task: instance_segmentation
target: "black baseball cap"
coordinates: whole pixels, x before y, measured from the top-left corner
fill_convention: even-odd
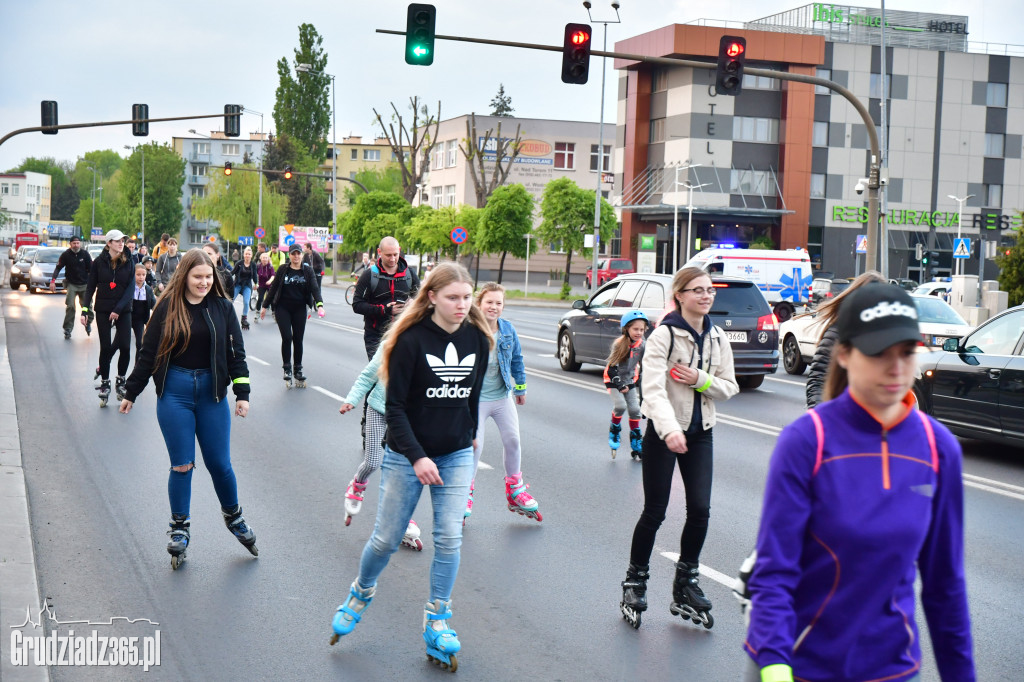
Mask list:
[[[73,235],[70,239],[68,243],[77,241],[82,242],[81,237],[77,235]]]
[[[917,310],[912,297],[901,288],[886,283],[874,282],[865,285],[846,295],[841,303],[836,322],[839,342],[849,343],[866,355],[873,356],[881,353],[891,346],[908,341],[921,342]]]
[[[296,252],[302,253],[303,247],[299,243],[293,242],[289,248],[289,253]]]

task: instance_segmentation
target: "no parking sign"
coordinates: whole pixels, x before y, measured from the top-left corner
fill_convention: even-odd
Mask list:
[[[450,238],[453,243],[457,245],[463,244],[468,239],[468,233],[463,227],[457,226],[450,231]]]

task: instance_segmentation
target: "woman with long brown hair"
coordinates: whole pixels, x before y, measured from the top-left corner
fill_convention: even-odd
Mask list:
[[[386,410],[387,432],[375,529],[362,552],[358,577],[351,585],[350,594],[334,615],[332,644],[353,630],[374,596],[377,579],[400,544],[424,486],[430,486],[434,522],[433,539],[435,553],[431,564],[429,600],[424,610],[423,633],[429,659],[455,671],[460,644],[454,630],[449,628],[451,596],[459,565],[464,513],[473,474],[473,441],[477,426],[480,393],[493,340],[485,317],[473,303],[473,279],[463,266],[446,262],[436,268],[382,338],[380,378],[386,385]]]
[[[91,264],[85,299],[80,321],[84,327],[89,323],[89,306],[93,306],[100,345],[99,363],[96,369],[95,378],[100,378],[99,394],[101,407],[106,407],[110,392],[109,369],[114,353],[118,353],[116,388],[118,400],[123,396],[125,379],[129,368],[132,327],[131,320],[133,284],[135,263],[124,247],[125,235],[115,228],[105,235],[106,246]],[[112,328],[114,332],[113,343],[111,339]]]
[[[183,562],[190,537],[191,481],[195,463],[195,443],[198,439],[206,468],[210,472],[228,530],[254,555],[258,555],[253,531],[244,520],[237,498],[237,484],[230,457],[230,409],[226,400],[227,386],[232,386],[236,400],[234,414],[243,418],[248,414],[249,379],[239,323],[222,281],[215,273],[213,262],[203,250],[195,247],[185,254],[153,312],[135,368],[127,382],[125,397],[119,411],[126,415],[152,376],[157,394],[157,419],[172,462],[168,484],[171,512],[168,549],[174,570]]]

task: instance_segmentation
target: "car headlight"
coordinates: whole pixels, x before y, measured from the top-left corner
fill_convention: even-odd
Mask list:
[[[16,275],[17,275],[21,274],[21,270],[15,264],[11,269],[11,274]]]
[[[31,276],[36,277],[42,277],[42,271],[38,265],[33,265],[30,269]]]

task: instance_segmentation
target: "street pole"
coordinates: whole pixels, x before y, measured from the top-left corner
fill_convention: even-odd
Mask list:
[[[142,240],[145,241],[145,233],[144,229],[145,223],[145,174],[144,151],[144,146],[140,145],[142,182],[141,191],[141,227],[140,231],[142,234]]]
[[[337,159],[336,136],[336,113],[335,96],[336,92],[334,75],[319,71],[314,71],[309,63],[297,63],[295,67],[296,72],[306,73],[329,77],[331,81],[332,91],[332,156],[332,217],[331,236],[332,254],[332,283],[336,284],[338,268],[337,253],[337,244],[335,240],[337,233],[337,178],[336,173]]]
[[[687,234],[686,257],[686,262],[690,261],[693,240],[692,239],[692,217],[693,211],[692,194],[694,187],[687,182],[688,191],[688,219]]]
[[[92,206],[91,230],[95,228],[95,211],[96,195],[95,197],[96,189],[96,171],[95,167],[91,167],[93,174]],[[90,232],[90,240],[92,235],[92,232]]]
[[[946,195],[958,203],[958,222],[957,239],[962,238],[962,214],[963,204],[969,199],[974,197],[975,195],[969,194],[961,198],[953,195]],[[965,259],[954,258],[955,264],[954,270],[956,275],[962,275],[962,261]],[[979,287],[981,281],[980,277],[981,273],[979,269]]]
[[[886,23],[885,0],[881,0],[880,57],[880,78],[881,82],[880,105],[880,164],[882,168],[886,167],[888,153],[887,114],[889,90],[888,86],[886,58]],[[880,200],[880,213],[878,226],[880,243],[879,268],[884,278],[889,279],[889,259],[887,213],[887,188],[883,185],[879,188]]]
[[[527,240],[526,261],[525,279],[524,290],[524,298],[528,298],[529,276],[529,266],[530,250],[532,233],[527,232],[523,237]]]
[[[678,268],[678,200],[673,202],[673,247],[672,270],[670,274],[674,275]],[[675,176],[673,188],[673,194],[677,196],[679,182],[678,177],[679,166],[675,166]]]

